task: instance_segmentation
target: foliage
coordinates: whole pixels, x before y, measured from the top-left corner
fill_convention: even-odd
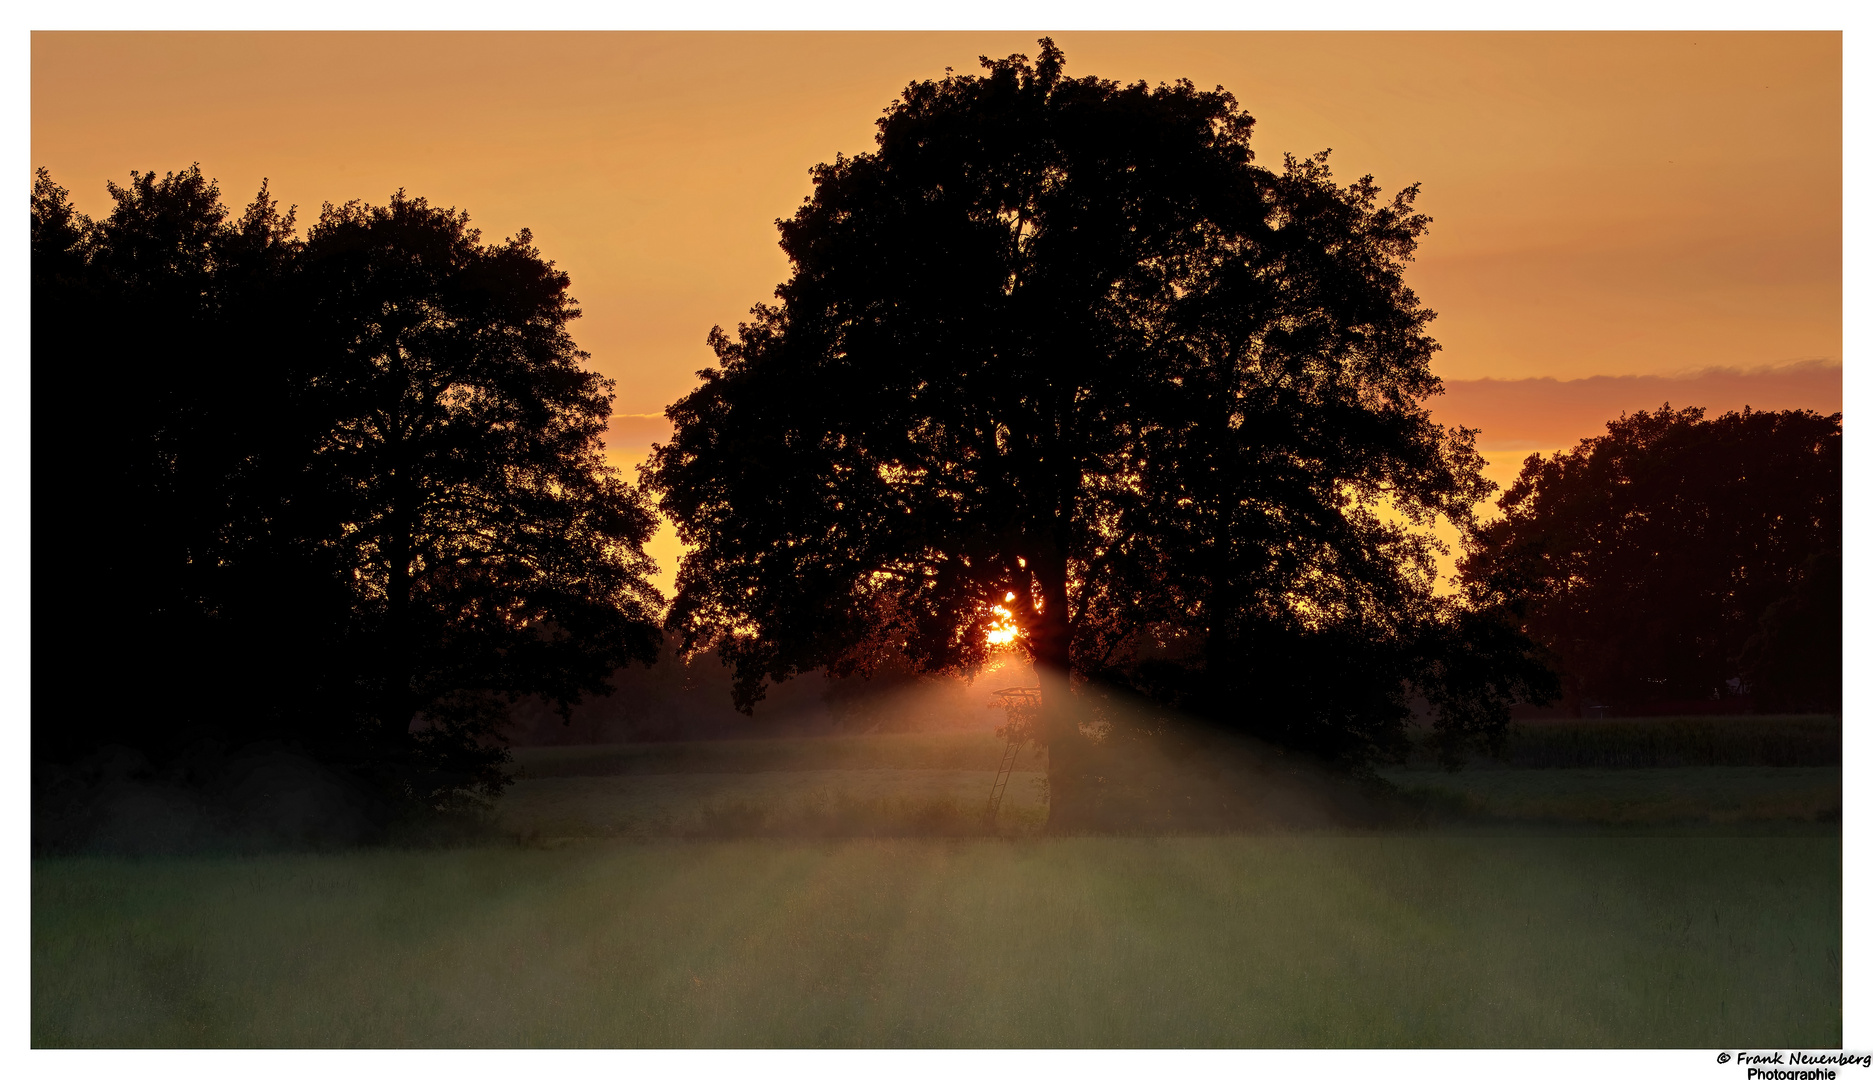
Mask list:
[[[1838,717],[1803,715],[1720,715],[1611,719],[1545,719],[1511,724],[1496,754],[1499,763],[1518,768],[1554,768],[1799,767],[1840,766],[1842,759],[1841,724]]]
[[[648,505],[603,464],[600,439],[609,411],[608,382],[585,368],[565,326],[576,314],[565,274],[543,260],[524,231],[502,244],[483,246],[463,215],[398,195],[386,207],[328,206],[306,239],[301,276],[317,305],[312,330],[325,363],[316,382],[333,408],[319,455],[343,501],[343,529],[334,542],[357,587],[356,617],[382,666],[366,675],[377,696],[374,712],[395,750],[480,775],[506,703],[528,693],[567,703],[604,690],[612,669],[656,654],[656,595],[645,579],[653,568],[640,548],[655,527]]]
[[[1525,629],[1556,658],[1569,705],[1590,701],[1632,708],[1714,699],[1744,690],[1744,646],[1761,624],[1767,643],[1809,644],[1799,675],[1786,644],[1773,645],[1757,669],[1767,685],[1802,701],[1839,701],[1840,417],[1799,411],[1730,413],[1707,421],[1702,409],[1665,407],[1609,422],[1606,433],[1550,458],[1532,455],[1500,502],[1504,517],[1481,528],[1469,541],[1460,572],[1473,589],[1527,596]],[[1777,604],[1802,587],[1806,565],[1808,599]]]
[[[34,411],[42,426],[35,461],[35,753],[59,757],[110,742],[178,745],[217,733],[220,718],[264,703],[261,640],[269,638],[285,663],[301,657],[315,670],[320,660],[318,623],[287,639],[295,624],[281,612],[301,584],[262,570],[273,594],[244,590],[238,579],[272,561],[284,539],[268,525],[298,504],[284,491],[272,506],[260,493],[282,480],[284,459],[306,446],[287,392],[286,365],[265,359],[269,345],[290,347],[296,335],[281,332],[272,298],[281,266],[265,192],[239,224],[228,222],[216,185],[194,169],[164,177],[134,172],[128,187],[111,186],[112,212],[95,224],[73,210],[65,193],[41,170],[33,194]],[[317,698],[317,683],[299,689]]]
[[[1710,767],[1601,767],[1476,769],[1459,772],[1387,771],[1403,799],[1419,805],[1424,825],[1493,822],[1498,828],[1517,821],[1524,831],[1540,823],[1630,836],[1636,830],[1661,828],[1684,832],[1699,828],[1792,837],[1839,832],[1842,808],[1842,773],[1840,767],[1772,767],[1731,765]]]
[[[610,410],[609,383],[588,370],[566,327],[578,314],[565,275],[542,258],[527,233],[486,245],[462,215],[398,193],[386,207],[328,205],[304,239],[263,189],[239,219],[228,217],[215,184],[194,167],[179,174],[134,173],[103,220],[88,222],[42,169],[33,193],[35,411],[56,435],[59,453],[36,458],[36,571],[45,587],[35,591],[36,753],[66,760],[113,742],[167,757],[192,744],[285,740],[373,778],[392,800],[435,806],[503,784],[497,726],[508,702],[537,693],[564,706],[604,687],[615,666],[655,656],[656,597],[642,547],[654,521],[645,500],[602,463],[600,437]]]
[[[1797,709],[1840,713],[1842,701],[1843,621],[1843,565],[1839,550],[1810,556],[1803,566],[1794,590],[1765,609],[1756,632],[1745,644],[1738,661],[1741,673],[1760,706],[1770,709]]]
[[[1057,808],[1065,797],[1077,735],[1066,689],[1073,678],[1170,691],[1171,704],[1356,764],[1399,744],[1407,679],[1432,683],[1447,703],[1453,739],[1505,722],[1493,689],[1480,694],[1461,655],[1502,641],[1468,636],[1458,608],[1433,596],[1435,542],[1419,529],[1437,515],[1464,523],[1488,489],[1470,433],[1434,425],[1422,401],[1438,391],[1425,312],[1400,275],[1428,221],[1412,209],[1415,187],[1383,201],[1370,177],[1339,187],[1321,155],[1271,170],[1253,164],[1250,119],[1226,91],[1065,78],[1062,53],[1046,40],[1039,59],[984,60],[986,75],[910,84],[878,123],[877,151],[815,167],[813,196],[779,230],[794,273],[736,334],[711,334],[720,367],[668,412],[677,429],[646,475],[694,553],[682,567],[672,617],[691,649],[719,645],[738,670],[737,702],[751,708],[767,684],[814,668],[864,671],[895,652],[922,670],[969,670],[984,661],[998,606],[1012,612],[1043,685]],[[1498,690],[1538,694],[1543,675],[1513,633],[1487,666]]]

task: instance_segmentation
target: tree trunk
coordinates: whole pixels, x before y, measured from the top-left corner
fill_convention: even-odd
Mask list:
[[[412,691],[414,661],[412,635],[413,571],[416,539],[413,524],[414,491],[405,452],[405,430],[401,416],[392,425],[385,450],[390,463],[386,480],[387,588],[383,651],[384,676],[380,721],[383,759],[398,766],[405,764],[410,752],[410,728],[416,708]]]
[[[410,591],[409,561],[402,542],[393,546],[392,562],[389,573],[384,650],[384,674],[381,736],[391,760],[399,760],[408,740],[412,714],[410,703],[411,668],[408,638]]]
[[[1048,753],[1047,777],[1049,801],[1047,828],[1050,832],[1071,831],[1087,823],[1084,777],[1087,743],[1081,734],[1071,686],[1071,627],[1067,604],[1064,560],[1047,560],[1057,565],[1036,565],[1036,575],[1041,587],[1042,603],[1030,632],[1030,646],[1042,698],[1038,720],[1039,736]]]
[[[1233,647],[1231,624],[1237,602],[1233,585],[1233,493],[1225,491],[1219,510],[1215,535],[1212,540],[1210,581],[1200,710],[1214,721],[1222,722],[1236,714],[1231,672],[1237,661]]]
[[[1214,488],[1206,494],[1215,500],[1216,517],[1209,550],[1209,587],[1204,664],[1199,711],[1220,723],[1237,715],[1233,673],[1237,663],[1231,626],[1238,606],[1234,580],[1234,523],[1240,495],[1237,480],[1238,457],[1237,437],[1229,425],[1238,379],[1236,354],[1232,349],[1227,355],[1218,379],[1215,405],[1209,415],[1206,439],[1212,464],[1210,474]]]

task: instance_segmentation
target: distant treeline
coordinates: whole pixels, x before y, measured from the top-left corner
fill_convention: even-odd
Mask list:
[[[1806,767],[1839,766],[1842,762],[1841,721],[1838,716],[1796,715],[1737,715],[1727,716],[1614,719],[1556,719],[1525,721],[1511,725],[1491,760],[1516,768],[1649,768],[1699,766],[1762,767]]]
[[[1841,418],[1802,411],[1730,413],[1708,420],[1701,409],[1666,407],[1613,420],[1605,433],[1549,458],[1533,455],[1499,502],[1503,514],[1470,536],[1460,568],[1467,583],[1518,598],[1525,632],[1546,649],[1563,685],[1561,712],[1568,715],[1658,715],[1723,712],[1831,712],[1840,709],[1842,669]]]

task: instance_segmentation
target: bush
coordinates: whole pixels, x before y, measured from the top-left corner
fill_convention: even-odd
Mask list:
[[[1688,766],[1826,766],[1842,764],[1840,717],[1830,716],[1681,717],[1637,720],[1595,720],[1519,723],[1510,727],[1498,759],[1503,763],[1518,768],[1642,768]]]

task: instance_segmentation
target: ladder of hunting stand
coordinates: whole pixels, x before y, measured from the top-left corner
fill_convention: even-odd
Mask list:
[[[1015,717],[1010,713],[1007,742],[989,795],[984,817],[986,823],[992,825],[995,821],[1023,741],[1015,726]],[[1039,687],[1012,687],[992,692],[996,696],[1002,698],[1004,709],[1031,707],[1038,704]]]

